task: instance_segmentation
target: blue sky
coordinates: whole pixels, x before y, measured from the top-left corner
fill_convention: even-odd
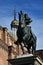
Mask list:
[[[14,8],[16,8],[16,12],[18,16],[18,12],[21,10],[25,13],[26,13],[31,17],[33,21],[30,25],[31,25],[33,31],[37,37],[37,49],[43,49],[43,0],[0,0],[0,25],[1,25],[8,28],[10,31],[10,24],[13,19],[14,13]],[[18,17],[17,18],[18,20]]]

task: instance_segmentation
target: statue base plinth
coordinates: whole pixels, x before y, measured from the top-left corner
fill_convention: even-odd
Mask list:
[[[34,65],[35,57],[34,55],[30,54],[25,54],[20,56],[19,57],[18,55],[16,59],[8,59],[8,62],[12,64],[13,65]]]

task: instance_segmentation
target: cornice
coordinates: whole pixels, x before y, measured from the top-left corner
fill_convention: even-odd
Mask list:
[[[7,51],[8,53],[8,46],[5,42],[0,39],[0,45],[2,48],[3,49]]]

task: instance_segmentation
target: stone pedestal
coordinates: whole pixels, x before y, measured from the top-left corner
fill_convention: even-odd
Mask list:
[[[31,54],[25,54],[20,56],[19,57],[18,55],[16,59],[8,59],[8,62],[12,64],[13,65],[34,65],[35,56],[34,56]]]

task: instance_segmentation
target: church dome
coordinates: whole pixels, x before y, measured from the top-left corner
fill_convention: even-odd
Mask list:
[[[18,27],[19,22],[16,20],[14,20],[10,23],[15,26],[16,24]]]
[[[13,20],[11,23],[11,28],[13,28],[18,27],[19,23],[17,20]]]

